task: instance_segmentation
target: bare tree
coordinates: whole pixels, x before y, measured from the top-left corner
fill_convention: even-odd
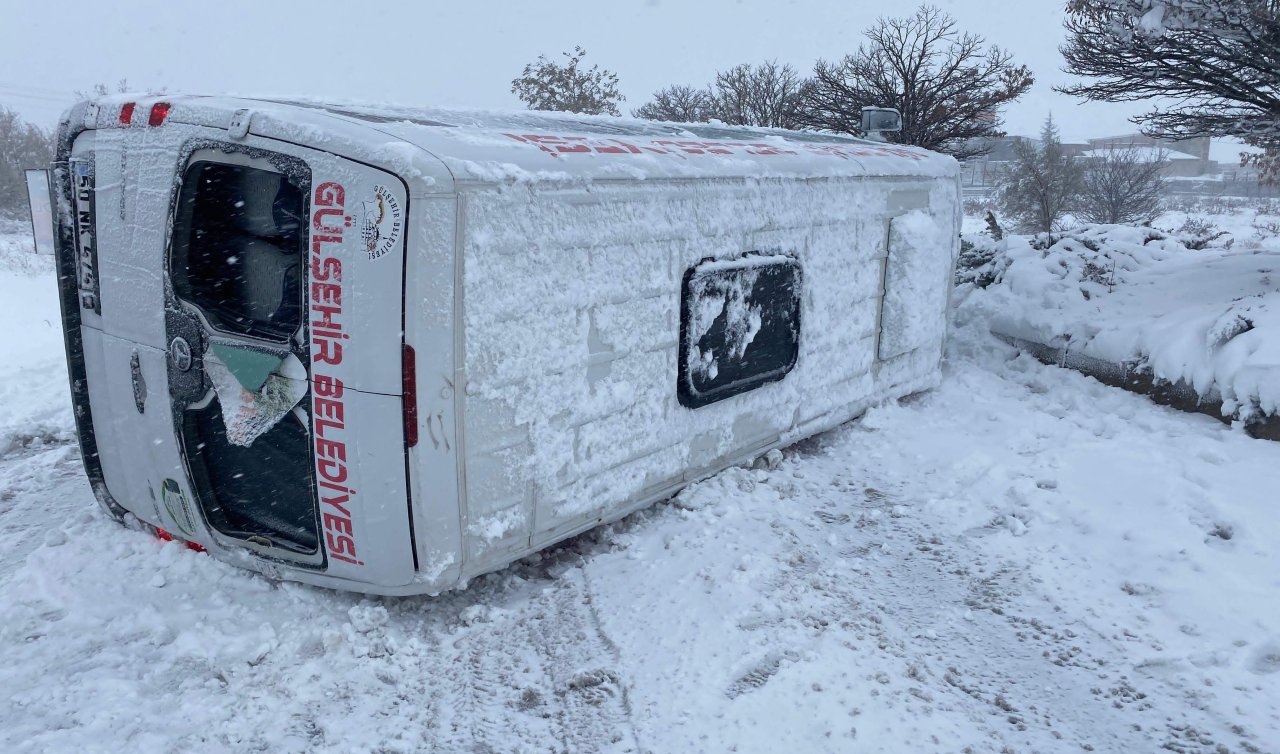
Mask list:
[[[1065,154],[1058,131],[1050,115],[1043,127],[1040,144],[1027,140],[1019,140],[1014,145],[1014,159],[1003,176],[997,198],[1004,213],[1017,222],[1020,230],[1031,232],[1052,232],[1059,228],[1062,216],[1076,205],[1082,186],[1084,165]]]
[[[655,92],[652,101],[633,111],[633,116],[652,120],[682,122],[704,122],[713,118],[714,100],[712,92],[708,89],[696,89],[690,86],[674,85]]]
[[[802,80],[798,73],[788,64],[780,64],[775,60],[756,65],[742,64],[718,73],[712,86],[712,116],[728,124],[789,129],[798,127],[797,111]]]
[[[634,111],[635,116],[649,119],[688,122],[705,122],[714,119],[733,125],[739,125],[790,129],[798,127],[797,108],[804,81],[792,66],[774,60],[755,65],[742,64],[716,74],[714,82],[704,89],[676,85],[654,92],[652,101]]]
[[[1167,154],[1162,150],[1129,146],[1113,146],[1085,163],[1079,204],[1074,211],[1087,222],[1117,224],[1149,224],[1161,213],[1164,190],[1163,168],[1167,165]]]
[[[1277,0],[1187,0],[1177,3],[1153,3],[1148,0],[1069,0],[1066,26],[1069,41],[1061,48],[1067,71],[1090,80],[1057,88],[1062,92],[1097,101],[1115,102],[1162,98],[1161,105],[1133,119],[1148,135],[1174,139],[1205,135],[1239,137],[1253,145],[1275,149],[1280,143],[1280,4]]]
[[[47,168],[53,157],[53,136],[20,118],[17,113],[0,105],[0,215],[25,216],[27,199],[24,170],[32,168]]]
[[[619,115],[618,104],[626,98],[619,92],[617,74],[594,64],[589,69],[581,64],[587,52],[578,45],[572,53],[562,53],[568,63],[561,64],[542,56],[524,67],[522,75],[512,81],[511,89],[530,109],[575,112],[573,113]]]
[[[977,140],[1002,135],[999,108],[1023,95],[1035,81],[1027,66],[1015,65],[1010,54],[997,47],[986,47],[983,37],[958,31],[956,21],[935,6],[922,6],[907,18],[880,18],[866,33],[868,42],[838,62],[817,61],[813,78],[805,87],[801,104],[801,122],[808,127],[859,135],[862,107],[893,107],[903,113],[904,131],[890,137],[893,141],[945,152],[962,159],[986,153],[990,148]]]

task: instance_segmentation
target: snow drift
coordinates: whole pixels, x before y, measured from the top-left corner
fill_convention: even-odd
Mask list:
[[[1158,381],[1188,384],[1205,401],[1221,400],[1226,417],[1250,423],[1280,412],[1280,251],[1220,248],[1193,250],[1174,235],[1153,228],[1095,225],[1054,236],[1011,236],[997,242],[984,235],[968,236],[959,274],[962,317],[984,317],[996,333],[1059,347],[1152,375]]]

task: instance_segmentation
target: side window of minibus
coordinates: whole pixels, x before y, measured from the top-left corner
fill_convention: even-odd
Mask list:
[[[696,409],[781,379],[795,366],[799,352],[801,291],[802,277],[798,259],[787,255],[751,254],[736,260],[706,260],[686,270],[682,291],[678,398],[683,406]]]

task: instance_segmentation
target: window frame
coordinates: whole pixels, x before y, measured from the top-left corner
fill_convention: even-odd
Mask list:
[[[753,251],[731,259],[705,258],[688,268],[683,275],[681,289],[677,392],[680,404],[686,408],[695,409],[710,405],[784,379],[795,367],[798,361],[802,334],[803,270],[798,257],[787,253]],[[693,307],[699,299],[692,287],[699,278],[712,274],[785,267],[792,271],[786,289],[791,293],[786,308],[792,337],[787,345],[786,358],[781,362],[772,362],[771,368],[707,389],[701,389],[691,364],[692,352]],[[713,265],[720,270],[707,270]]]
[[[300,330],[305,334],[307,329],[306,285],[308,277],[308,245],[310,233],[306,220],[310,215],[310,199],[312,180],[312,168],[301,158],[258,148],[202,139],[197,139],[185,145],[179,162],[180,168],[176,173],[165,258],[166,276],[172,283],[176,297],[195,307],[213,331],[230,336],[252,338],[279,344],[292,342]],[[237,326],[219,313],[204,306],[194,295],[187,270],[176,270],[180,242],[185,245],[181,261],[186,263],[190,256],[190,235],[193,231],[195,206],[185,202],[188,180],[193,168],[200,163],[261,170],[283,175],[288,182],[300,191],[302,201],[298,239],[299,274],[298,287],[299,323],[286,335],[273,329],[252,325],[246,329]],[[187,230],[187,236],[180,240],[179,231]]]

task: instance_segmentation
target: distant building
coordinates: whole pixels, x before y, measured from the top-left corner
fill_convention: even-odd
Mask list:
[[[1198,178],[1209,174],[1217,166],[1210,162],[1210,170],[1205,170],[1205,160],[1180,151],[1169,150],[1159,146],[1115,145],[1110,145],[1103,148],[1095,148],[1084,151],[1081,156],[1087,159],[1103,159],[1113,150],[1131,150],[1138,161],[1143,163],[1158,162],[1163,163],[1162,174],[1165,178]]]
[[[1084,158],[1104,156],[1109,149],[1134,148],[1140,157],[1151,160],[1162,160],[1165,164],[1162,172],[1166,178],[1216,180],[1221,172],[1219,164],[1211,158],[1211,140],[1207,137],[1177,141],[1159,140],[1139,133],[1088,139],[1084,142],[1064,142],[1061,147],[1068,156]],[[962,165],[962,180],[966,195],[985,196],[994,188],[1007,164],[1014,159],[1014,146],[1020,142],[1039,144],[1040,139],[1021,136],[1008,136],[982,140],[978,143],[989,150],[988,154],[965,161]]]
[[[1218,173],[1218,165],[1210,159],[1211,138],[1199,137],[1178,141],[1158,139],[1137,133],[1090,139],[1086,153],[1101,156],[1109,149],[1135,148],[1139,155],[1154,161],[1163,153],[1166,165],[1163,171],[1166,178],[1196,178]]]

